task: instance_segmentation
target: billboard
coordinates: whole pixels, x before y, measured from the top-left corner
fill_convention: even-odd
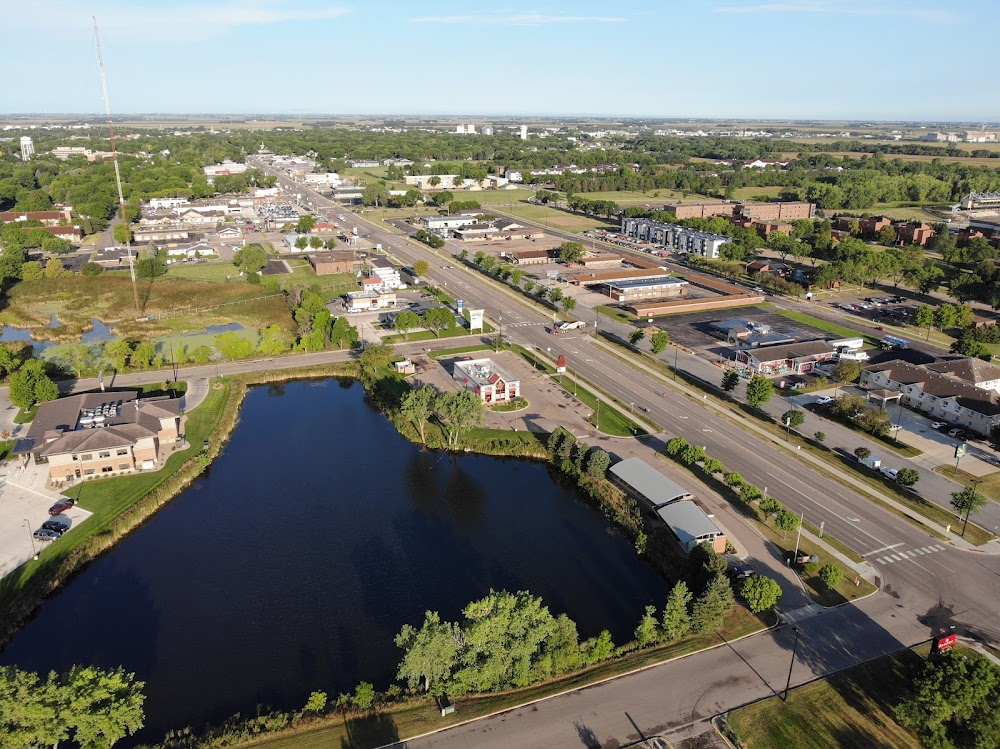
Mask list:
[[[483,328],[484,309],[469,309],[469,329],[473,330],[477,329],[482,330]]]
[[[461,314],[464,308],[464,300],[462,299],[457,299],[456,303],[457,309],[457,311]]]

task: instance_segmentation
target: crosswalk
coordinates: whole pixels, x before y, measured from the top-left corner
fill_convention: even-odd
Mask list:
[[[543,326],[549,323],[539,322],[521,322],[519,323],[510,323],[504,326],[504,328],[512,328],[534,326]]]
[[[930,554],[941,551],[945,551],[946,547],[939,544],[935,544],[910,550],[900,550],[875,559],[875,561],[882,565],[886,565]]]

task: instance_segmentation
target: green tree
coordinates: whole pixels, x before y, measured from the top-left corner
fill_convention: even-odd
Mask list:
[[[754,374],[749,381],[746,388],[746,398],[748,403],[752,406],[758,408],[770,400],[774,392],[774,387],[772,382],[767,378],[763,376]]]
[[[137,277],[147,279],[152,279],[164,274],[166,271],[166,266],[164,262],[156,256],[144,257],[135,261],[135,270]]]
[[[650,336],[650,350],[654,355],[658,355],[664,351],[669,343],[669,336],[667,332],[662,330],[658,330]]]
[[[682,437],[678,436],[670,439],[666,442],[664,449],[665,453],[673,457],[678,457],[688,445],[688,441]]]
[[[104,268],[99,264],[92,262],[86,262],[80,268],[81,275],[88,277],[92,277],[100,275],[104,272]]]
[[[358,356],[359,363],[363,376],[367,376],[372,381],[376,380],[379,374],[387,368],[393,356],[393,350],[391,345],[381,342],[367,344]]]
[[[295,229],[296,232],[304,234],[309,233],[315,226],[317,222],[316,217],[311,214],[303,214],[298,219]]]
[[[722,389],[727,392],[733,391],[739,383],[740,377],[737,371],[732,369],[728,369],[724,373],[722,380]]]
[[[799,527],[800,521],[800,517],[794,513],[782,508],[775,514],[775,527],[783,532],[783,538],[789,532],[794,531]]]
[[[357,685],[353,696],[352,701],[356,707],[362,710],[367,710],[371,708],[375,700],[376,695],[375,686],[368,682],[362,682]]]
[[[402,334],[406,341],[409,331],[420,326],[421,322],[420,316],[413,311],[405,310],[396,315],[393,323],[394,329]]]
[[[819,443],[823,443],[826,438],[826,433],[822,431],[818,431],[814,433],[814,439]]]
[[[419,277],[422,277],[427,275],[430,269],[430,263],[424,259],[420,259],[414,262],[413,267],[415,275]]]
[[[358,339],[357,329],[351,325],[347,317],[341,316],[336,319],[333,323],[330,330],[330,342],[341,349],[346,345],[353,345]]]
[[[326,692],[320,691],[313,691],[310,695],[303,709],[302,713],[321,713],[325,711],[328,700],[328,696]]]
[[[545,641],[544,652],[544,657],[548,662],[548,674],[556,675],[577,669],[583,664],[583,653],[580,647],[577,625],[566,614],[561,614],[556,618],[554,633]]]
[[[51,258],[46,263],[44,273],[45,277],[49,279],[58,278],[66,274],[61,260],[57,258]]]
[[[663,612],[661,632],[664,639],[668,641],[676,640],[688,633],[691,628],[691,617],[689,611],[689,605],[692,599],[692,595],[684,581],[678,581],[671,590]]]
[[[413,422],[419,431],[422,443],[426,443],[425,428],[428,420],[433,412],[436,392],[433,387],[425,385],[419,388],[411,390],[403,397],[400,408],[402,414]]]
[[[75,666],[62,681],[63,689],[59,690],[60,703],[59,716],[71,730],[72,738],[85,749],[105,749],[111,747],[121,739],[134,734],[144,726],[143,705],[145,698],[142,692],[145,682],[135,681],[135,674],[127,673],[121,668],[106,671],[93,666]]]
[[[805,414],[801,411],[792,409],[782,414],[781,419],[782,423],[791,428],[797,428],[803,424],[805,419]]]
[[[1000,668],[979,653],[949,650],[925,660],[920,672],[912,682],[912,692],[896,709],[896,716],[902,725],[916,732],[924,746],[935,749],[989,749],[1000,745],[1000,724],[996,706],[1000,697]]]
[[[129,341],[124,339],[111,341],[104,344],[104,355],[113,365],[116,371],[124,371],[132,354],[132,348],[133,344]]]
[[[295,239],[294,244],[295,247],[300,250],[305,249],[308,245],[308,239],[304,236],[300,236]]]
[[[362,203],[367,206],[379,206],[384,205],[388,196],[388,189],[384,181],[372,182],[366,185],[362,192]]]
[[[583,243],[572,241],[565,241],[559,247],[559,260],[565,263],[577,263],[584,257],[585,249]]]
[[[293,342],[291,336],[283,329],[277,325],[271,325],[261,330],[261,339],[258,345],[258,349],[263,355],[271,357],[276,356],[286,352],[291,349]]]
[[[968,486],[957,492],[952,493],[950,503],[960,517],[965,516],[967,522],[968,517],[972,514],[976,513],[986,505],[988,501],[986,497],[978,494],[975,486]],[[963,525],[963,538],[965,529]]]
[[[640,329],[635,329],[630,333],[628,337],[629,343],[634,346],[645,337],[644,331]]]
[[[763,575],[753,575],[744,579],[740,587],[740,592],[752,612],[757,613],[775,608],[782,595],[781,587],[776,581]]]
[[[456,625],[441,621],[438,612],[427,611],[420,630],[405,624],[395,639],[395,644],[405,652],[397,672],[398,678],[406,681],[411,690],[422,686],[425,692],[442,695],[447,689],[452,674],[458,663],[460,633]]]
[[[657,619],[657,610],[655,606],[648,604],[645,608],[644,614],[634,632],[636,641],[640,647],[645,647],[658,641],[660,637],[659,625]]]
[[[132,237],[131,231],[127,224],[119,223],[114,226],[113,231],[113,238],[116,243],[121,244],[125,244],[131,241]]]
[[[871,456],[871,450],[864,446],[860,446],[855,449],[853,453],[858,460],[862,461],[866,459]]]
[[[726,485],[732,488],[736,488],[743,485],[745,481],[741,474],[737,472],[726,472],[723,477],[723,480]]]
[[[481,423],[484,407],[479,397],[466,389],[459,392],[447,392],[440,395],[435,401],[435,409],[439,419],[447,427],[449,445],[456,446],[461,433]]]
[[[253,355],[256,348],[254,342],[241,335],[235,331],[226,331],[215,336],[214,341],[215,347],[224,358],[231,361],[248,358]]]
[[[691,617],[691,627],[694,632],[701,633],[717,630],[721,626],[725,616],[731,608],[734,600],[731,586],[723,573],[716,573],[711,579],[704,593],[693,603]]]
[[[191,361],[196,364],[206,364],[211,360],[212,352],[212,348],[202,345],[195,348],[191,351],[189,356]]]
[[[568,313],[573,311],[577,305],[577,301],[574,297],[568,296],[564,296],[562,300],[562,305],[565,311]]]
[[[920,476],[919,472],[911,468],[904,468],[898,470],[895,481],[902,486],[910,487],[916,484],[919,480]]]
[[[834,379],[840,384],[844,384],[853,382],[859,378],[861,371],[861,366],[859,362],[854,360],[842,360],[835,365],[832,371]]]
[[[588,475],[596,478],[604,478],[611,461],[610,455],[602,449],[597,448],[591,451],[588,456],[586,466],[586,471]]]
[[[438,338],[442,330],[448,330],[455,327],[455,318],[451,311],[444,307],[434,307],[426,311],[423,315],[423,326],[433,331]]]
[[[42,265],[40,261],[28,261],[22,264],[20,278],[25,281],[32,281],[41,279],[45,277],[45,273]]]
[[[320,249],[323,245],[323,240],[319,236],[310,236],[308,242],[310,247],[314,249]]]
[[[453,681],[457,692],[490,692],[526,686],[543,673],[542,666],[545,642],[555,633],[557,622],[539,598],[522,591],[515,594],[492,590],[487,597],[469,604],[463,611],[464,619],[462,630],[463,649]]]
[[[258,273],[267,265],[268,259],[267,253],[264,248],[258,245],[246,245],[236,252],[233,258],[233,264],[246,274]]]
[[[923,304],[918,306],[914,313],[914,324],[918,326],[927,328],[927,338],[929,338],[930,331],[935,321],[934,308],[928,304]]]
[[[895,244],[897,237],[897,233],[894,227],[888,225],[881,228],[878,232],[878,240],[881,245],[889,246]]]
[[[133,368],[144,369],[148,368],[152,363],[156,355],[156,347],[154,343],[150,341],[141,341],[134,346],[130,359],[130,364]]]
[[[843,577],[843,573],[840,568],[835,565],[828,564],[821,567],[818,574],[821,580],[827,589],[833,590]]]
[[[950,304],[940,304],[934,311],[935,326],[942,330],[948,329],[953,327],[957,321],[958,313],[955,306]]]
[[[597,637],[589,639],[581,646],[586,654],[586,662],[589,664],[596,664],[608,660],[614,654],[615,646],[610,632],[606,629],[601,631]]]

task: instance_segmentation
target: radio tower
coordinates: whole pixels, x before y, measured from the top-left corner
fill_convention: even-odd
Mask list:
[[[113,163],[119,200],[121,219],[127,224],[121,178],[111,111],[102,54],[99,30],[97,20],[93,17],[94,34],[97,50],[103,94],[109,129]],[[126,248],[132,286],[135,309],[137,317],[141,315],[141,308],[138,293],[134,260],[132,253],[129,232],[126,232]]]

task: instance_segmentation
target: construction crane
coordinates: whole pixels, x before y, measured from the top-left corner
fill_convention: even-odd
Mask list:
[[[125,205],[113,124],[107,85],[102,53],[99,29],[97,19],[93,16],[93,26],[100,72],[101,81],[107,119],[109,129],[113,163],[119,200],[120,215],[126,226],[127,231],[128,224],[125,209]],[[132,252],[130,232],[126,231],[125,236],[125,242],[132,286],[135,310],[137,317],[141,316],[142,311],[139,298],[134,260]]]

